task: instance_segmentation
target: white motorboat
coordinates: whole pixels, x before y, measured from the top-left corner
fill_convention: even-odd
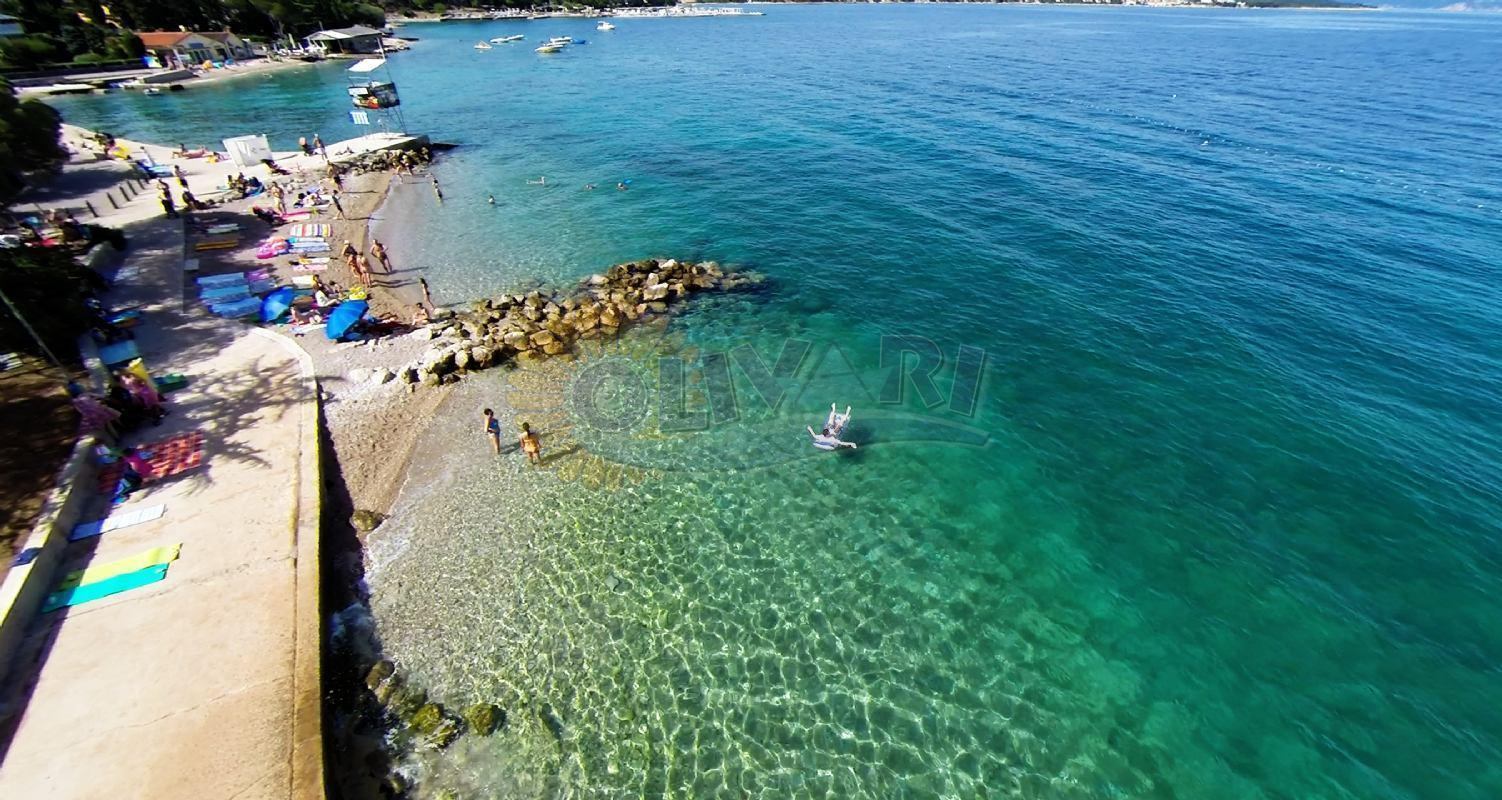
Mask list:
[[[477,50],[488,50],[493,48],[489,43],[483,42],[477,42],[473,47]]]
[[[524,35],[512,35],[510,36],[496,37],[489,40],[490,44],[504,44],[524,40]]]
[[[542,54],[551,54],[560,52],[565,46],[564,44],[546,43],[535,49],[535,52]]]
[[[596,25],[596,29],[602,31],[608,31],[615,30],[616,26],[607,21],[602,21]]]
[[[556,36],[549,39],[546,43],[547,45],[566,46],[574,42],[574,38],[567,36]]]

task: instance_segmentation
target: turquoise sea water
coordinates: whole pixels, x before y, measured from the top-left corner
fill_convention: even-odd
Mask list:
[[[372,541],[373,608],[386,649],[446,703],[498,698],[512,713],[507,732],[408,763],[429,794],[448,786],[475,797],[1490,798],[1502,796],[1502,560],[1497,269],[1502,262],[1502,18],[1476,15],[932,6],[767,7],[762,19],[624,21],[610,34],[570,21],[409,26],[423,41],[393,62],[409,125],[463,146],[437,168],[447,202],[418,185],[399,189],[382,215],[419,224],[393,244],[403,266],[424,268],[440,300],[458,300],[539,279],[568,280],[646,254],[716,259],[766,272],[770,289],[711,301],[567,366],[471,378],[434,422],[395,516]],[[299,134],[346,135],[340,69],[322,67],[182,95],[59,100],[69,121],[171,142],[262,130],[287,149]],[[488,456],[476,409],[505,402],[542,427],[552,460],[538,471]],[[886,402],[882,340],[942,352],[931,398],[909,381],[899,402]],[[730,353],[746,344],[771,368],[788,339],[809,344],[770,410]],[[831,400],[855,405],[855,453],[815,454],[804,442]],[[511,31],[591,40],[552,59],[513,46],[477,53],[469,44]]]

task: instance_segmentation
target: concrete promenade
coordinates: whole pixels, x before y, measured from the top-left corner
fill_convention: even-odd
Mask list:
[[[131,240],[124,277],[105,298],[112,307],[139,305],[146,309],[136,337],[144,360],[153,373],[183,372],[190,386],[169,396],[171,413],[160,427],[146,426],[125,438],[125,444],[143,444],[197,431],[204,435],[202,466],[138,491],[117,513],[164,503],[167,512],[158,519],[70,544],[59,574],[181,542],[181,554],[159,583],[35,618],[17,655],[0,691],[0,797],[62,800],[104,798],[200,799],[323,798],[318,537],[321,482],[318,457],[316,386],[308,357],[284,338],[208,315],[184,287],[182,227],[163,217],[154,191],[147,191],[98,221],[125,229]],[[78,168],[85,177],[72,199],[56,191],[42,205],[76,205],[85,193],[99,199],[108,167],[96,164]],[[225,166],[182,161],[196,189],[219,180]]]

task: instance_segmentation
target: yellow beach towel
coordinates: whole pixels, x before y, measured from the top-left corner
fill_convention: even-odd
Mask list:
[[[159,547],[119,560],[74,571],[66,575],[54,590],[61,591],[102,581],[117,576],[158,565],[167,564],[177,559],[181,548],[181,543]]]

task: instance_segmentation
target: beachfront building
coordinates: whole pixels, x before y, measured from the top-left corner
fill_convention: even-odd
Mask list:
[[[0,14],[0,37],[19,36],[23,34],[21,26],[21,22],[18,18],[4,14]]]
[[[207,62],[220,62],[254,57],[251,45],[231,32],[175,32],[157,31],[138,34],[148,54],[156,59],[162,67],[177,68],[197,65]]]
[[[380,52],[382,36],[380,31],[367,27],[358,25],[345,28],[319,31],[307,37],[307,41],[311,47],[322,49],[329,53],[354,55],[363,54],[372,54]]]

